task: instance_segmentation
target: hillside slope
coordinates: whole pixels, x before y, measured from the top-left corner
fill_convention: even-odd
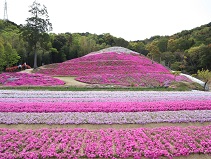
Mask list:
[[[164,86],[168,85],[171,81],[190,81],[186,77],[182,76],[176,76],[172,75],[170,71],[162,65],[152,61],[146,57],[135,52],[124,48],[118,47],[114,47],[106,49],[98,51],[100,52],[91,53],[85,56],[67,61],[62,63],[51,65],[46,66],[38,71],[40,73],[46,74],[54,76],[75,76],[76,80],[87,83],[94,84],[106,84],[128,86],[138,86],[145,87]]]

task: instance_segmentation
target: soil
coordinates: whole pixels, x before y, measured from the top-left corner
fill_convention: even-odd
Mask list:
[[[33,69],[26,69],[19,72],[20,73],[32,73]]]
[[[211,122],[206,122],[202,123],[196,122],[193,122],[189,123],[159,123],[141,124],[113,124],[107,125],[109,124],[98,124],[100,125],[92,124],[71,124],[57,125],[37,124],[13,124],[9,125],[5,124],[0,124],[0,128],[17,129],[34,129],[51,128],[68,128],[72,129],[77,128],[83,128],[91,130],[107,129],[110,128],[116,129],[141,128],[155,128],[159,127],[176,126],[180,127],[195,126],[206,126],[211,125]]]
[[[80,82],[75,80],[75,77],[65,77],[59,76],[55,76],[53,77],[61,80],[65,82],[65,86],[69,86],[84,87],[91,85],[86,83]]]

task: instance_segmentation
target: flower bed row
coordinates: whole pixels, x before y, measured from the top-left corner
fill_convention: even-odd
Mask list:
[[[14,102],[19,103],[23,102],[32,103],[45,103],[52,102],[56,103],[57,102],[62,103],[81,102],[100,102],[104,103],[105,102],[156,102],[156,101],[160,102],[168,101],[166,102],[173,101],[196,101],[210,101],[211,97],[207,96],[201,97],[203,98],[198,97],[194,98],[189,98],[186,100],[186,98],[184,97],[176,98],[172,96],[173,97],[165,98],[157,97],[153,98],[145,97],[147,98],[141,97],[130,97],[132,98],[127,97],[123,98],[117,97],[106,98],[104,97],[98,98],[74,97],[68,97],[70,98],[64,97],[66,98],[59,97],[55,97],[51,98],[47,97],[47,99],[44,94],[43,97],[39,98],[35,98],[31,97],[27,98],[22,96],[21,98],[20,96],[17,98],[7,98],[9,97],[0,98],[0,102],[4,102],[9,103]],[[28,96],[32,96],[31,94]]]
[[[75,79],[81,82],[99,84],[110,84],[128,86],[136,86],[151,87],[155,86],[157,87],[161,86],[165,87],[169,86],[172,81],[175,81],[180,82],[178,81],[192,82],[184,76],[180,76],[176,77],[170,73],[156,73],[152,72],[154,73],[136,73],[124,74],[126,73],[118,74],[120,73],[114,74],[98,74],[98,73],[90,75],[80,76]]]
[[[76,129],[51,129],[29,130],[0,129],[0,158],[72,158],[77,158],[81,157],[90,158],[125,158],[132,157],[137,159],[143,156],[149,158],[157,158],[164,156],[171,158],[177,156],[187,156],[191,154],[211,154],[211,126],[202,127],[189,127],[185,128],[177,127],[172,127],[156,128],[152,129],[146,128],[118,130],[112,129],[98,130]]]
[[[168,111],[189,110],[211,110],[211,100],[207,100],[209,101],[172,101],[166,102],[168,101],[150,102],[70,102],[66,103],[58,102],[48,102],[42,103],[36,102],[38,103],[22,102],[9,103],[7,102],[0,102],[0,112],[133,112],[154,111]]]
[[[51,113],[13,113],[9,112],[5,113],[1,112],[0,115],[0,124],[137,124],[158,123],[162,123],[166,122],[171,123],[176,123],[199,122],[211,122],[211,110],[194,110],[192,111],[172,111],[150,112],[124,112],[114,113],[92,112],[73,112]]]
[[[18,101],[19,100],[28,100],[30,101],[33,97],[35,102],[39,99],[45,101],[49,101],[61,100],[63,103],[65,100],[74,101],[87,101],[99,102],[104,101],[108,102],[119,101],[140,101],[138,102],[151,101],[189,101],[210,100],[211,98],[211,94],[210,92],[198,91],[187,91],[183,92],[173,91],[169,92],[165,91],[159,92],[161,91],[34,91],[26,90],[28,91],[14,90],[1,90],[0,93],[0,98],[4,101],[11,100],[13,99]]]
[[[22,73],[18,73],[14,72],[16,73],[4,73],[0,74],[0,84],[4,85],[5,86],[50,86],[59,85],[63,85],[66,84],[62,81],[58,79],[48,76],[41,74],[34,74]]]

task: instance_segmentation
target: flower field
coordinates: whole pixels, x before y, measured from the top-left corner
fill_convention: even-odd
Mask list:
[[[2,84],[4,86],[49,86],[62,85],[66,84],[64,82],[58,79],[54,78],[50,77],[52,76],[48,76],[41,74],[34,73],[36,74],[23,73],[11,72],[9,73],[1,73],[0,76],[0,84]]]
[[[132,52],[130,53],[110,51],[111,52],[91,53],[85,56],[54,65],[50,65],[45,67],[44,69],[39,69],[38,73],[54,76],[74,76],[78,81],[91,84],[105,84],[126,86],[143,87],[150,87],[167,86],[173,81],[179,81],[192,82],[186,77],[181,75],[176,77],[166,68],[162,65],[152,61],[148,58],[144,56],[137,53]]]
[[[186,92],[126,91],[36,91],[0,90],[0,158],[99,158],[134,158],[139,159],[143,157],[153,159],[157,159],[161,157],[172,158],[179,156],[187,156],[196,154],[200,155],[205,154],[211,154],[211,117],[211,93],[198,91]],[[112,125],[114,124],[122,125],[133,124],[139,124],[139,128],[123,128],[117,129],[114,127],[106,129],[101,127],[101,125]],[[12,126],[18,124],[35,126],[38,124],[43,124],[43,129],[36,129],[12,128]],[[168,123],[172,126],[164,126],[151,128],[142,126],[153,123]],[[53,126],[57,124],[60,125],[77,125],[78,128],[57,128]],[[175,126],[174,123],[198,123],[198,126]],[[92,125],[97,125],[99,129],[88,129]],[[87,128],[80,128],[80,124],[88,124]],[[51,128],[45,128],[46,124],[51,126]],[[11,125],[10,129],[5,125]],[[206,126],[202,123],[208,123]]]
[[[117,130],[113,129],[101,130],[73,129],[74,130],[62,129],[19,130],[0,129],[0,141],[1,149],[0,158],[48,158],[52,157],[61,158],[77,158],[81,157],[94,158],[116,158],[114,157],[125,158],[129,157],[138,158],[142,156],[149,158],[158,158],[162,156],[170,158],[174,156],[187,156],[193,153],[211,153],[211,126],[201,128],[195,127],[180,128],[178,127],[155,128],[153,129],[143,128],[128,130]]]
[[[10,159],[21,158],[28,159],[51,158],[76,158],[133,158],[138,159],[142,158],[157,159],[181,157],[199,155],[201,159],[207,154],[210,158],[211,150],[211,93],[198,91],[180,92],[175,91],[169,92],[145,91],[46,91],[37,91],[33,90],[0,90],[0,159]],[[25,73],[9,72],[0,74],[0,86],[49,86],[63,85],[66,83],[52,76],[70,76],[81,82],[92,84],[100,84],[139,87],[168,87],[173,81],[182,82],[192,82],[184,76],[174,75],[166,68],[160,64],[153,62],[148,58],[130,50],[121,48],[109,48],[100,51],[91,53],[85,56],[67,61],[62,63],[43,66],[33,73]]]

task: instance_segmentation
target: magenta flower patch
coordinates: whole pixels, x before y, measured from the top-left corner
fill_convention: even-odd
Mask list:
[[[62,85],[66,84],[64,82],[58,79],[54,78],[50,76],[47,76],[42,74],[32,73],[34,74],[22,73],[16,73],[10,72],[12,73],[4,73],[0,74],[0,84],[1,84],[5,86],[49,86]]]
[[[150,158],[159,158],[163,156],[170,158],[178,156],[186,156],[197,153],[204,154],[211,154],[211,126],[203,126],[201,127],[188,127],[184,128],[178,127],[150,128],[127,129],[123,130],[110,129],[98,130],[76,129],[51,129],[29,130],[24,130],[0,129],[0,158],[97,158],[139,158],[143,157]]]

